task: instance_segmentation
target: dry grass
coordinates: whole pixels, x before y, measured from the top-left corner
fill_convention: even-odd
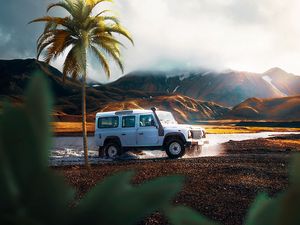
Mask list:
[[[55,134],[72,133],[78,133],[82,132],[82,123],[80,122],[55,122],[51,123],[52,126]],[[87,131],[90,133],[94,132],[95,128],[95,123],[91,122],[88,122],[87,125]]]
[[[201,127],[204,127],[209,134],[224,134],[245,133],[270,132],[300,132],[300,128],[292,128],[260,127],[241,127],[226,125],[219,125],[221,126],[213,125],[204,125]],[[71,133],[78,133],[82,132],[81,122],[53,122],[52,125],[55,134],[60,135],[58,134]],[[89,133],[93,133],[95,129],[95,123],[93,122],[88,122],[87,125],[87,129]]]
[[[216,126],[204,125],[203,127],[206,129],[207,133],[212,134],[227,134],[244,133],[248,133],[267,132],[300,132],[300,128],[291,128],[265,127],[249,127],[229,126]]]

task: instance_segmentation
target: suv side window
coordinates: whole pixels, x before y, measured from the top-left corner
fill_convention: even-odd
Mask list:
[[[117,128],[119,125],[119,117],[115,116],[111,117],[100,117],[98,120],[98,128]]]
[[[155,123],[153,115],[140,115],[140,122],[139,120],[140,127],[148,127],[155,126]]]
[[[122,128],[130,128],[135,127],[135,116],[123,116],[122,119]]]

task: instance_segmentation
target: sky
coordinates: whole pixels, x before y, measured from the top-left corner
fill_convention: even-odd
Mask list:
[[[124,40],[126,47],[122,52],[125,69],[125,74],[135,70],[168,70],[177,69],[186,70],[198,68],[205,68],[215,70],[222,70],[229,69],[256,72],[263,72],[273,67],[279,67],[291,73],[300,74],[300,0],[294,0],[173,0],[115,0],[115,4],[107,3],[103,4],[101,8],[109,8],[117,11],[122,23],[131,33],[135,42],[134,46]],[[4,2],[0,9],[0,59],[25,58],[34,58],[36,53],[36,41],[43,28],[41,24],[28,24],[29,20],[46,15],[46,8],[49,3],[58,2],[54,0],[12,0],[8,1],[0,0]],[[103,72],[96,60],[92,58],[89,62],[88,72],[90,77],[101,82],[107,82]],[[112,81],[123,75],[112,62]],[[59,59],[51,64],[61,70],[64,54]],[[51,11],[50,15],[64,15],[65,11]]]

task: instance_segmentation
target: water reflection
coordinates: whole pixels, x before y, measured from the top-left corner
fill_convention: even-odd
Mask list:
[[[81,137],[55,137],[51,153],[50,154],[50,165],[80,164],[83,162],[82,139]],[[192,156],[193,157],[216,156],[222,154],[223,152],[220,144],[225,143],[231,140],[234,141],[240,141],[252,139],[273,137],[272,136],[284,134],[300,134],[300,132],[263,132],[259,133],[225,134],[208,134],[207,137],[209,141],[209,144],[205,146],[199,156]],[[128,153],[122,156],[124,160],[129,159],[147,159],[156,158],[167,157],[163,151],[146,151],[138,154]],[[89,155],[91,163],[96,163],[104,161],[110,161],[110,159],[98,159],[98,148],[94,142],[94,137],[89,137],[88,139]],[[185,156],[185,158],[190,158],[191,156]]]

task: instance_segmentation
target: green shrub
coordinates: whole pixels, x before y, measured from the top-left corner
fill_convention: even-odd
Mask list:
[[[84,198],[75,202],[73,189],[66,185],[62,178],[51,171],[48,166],[48,153],[51,142],[51,135],[49,125],[49,115],[51,111],[51,99],[45,79],[41,76],[35,76],[29,86],[26,96],[26,103],[21,107],[14,107],[7,103],[4,107],[0,117],[0,224],[40,225],[61,224],[105,224],[114,225],[135,224],[147,216],[156,211],[164,212],[172,224],[178,225],[187,224],[215,224],[192,210],[181,206],[174,207],[170,203],[174,196],[180,191],[183,181],[182,177],[174,176],[156,179],[135,187],[130,182],[134,173],[130,172],[120,173],[106,179],[91,190]],[[292,164],[290,177],[291,181],[290,188],[275,199],[270,199],[264,194],[259,196],[254,203],[246,219],[246,225],[287,224],[300,224],[300,218],[300,159],[298,155]]]

